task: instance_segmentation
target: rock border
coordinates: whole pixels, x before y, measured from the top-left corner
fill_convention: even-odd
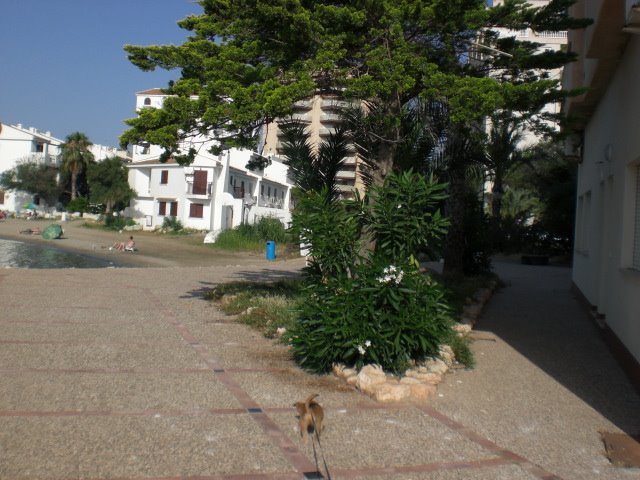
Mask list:
[[[449,369],[457,364],[453,350],[447,345],[441,345],[437,357],[431,357],[409,369],[401,377],[385,372],[379,365],[371,364],[363,366],[359,371],[340,364],[333,365],[333,373],[338,377],[379,402],[385,403],[400,402],[424,402],[437,392],[437,386]],[[460,322],[456,323],[453,328],[461,338],[469,335],[485,305],[498,287],[498,281],[492,281],[488,286],[477,291],[472,297],[468,298],[462,312]]]

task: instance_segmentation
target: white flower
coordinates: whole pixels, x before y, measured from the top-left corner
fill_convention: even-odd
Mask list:
[[[370,340],[366,340],[365,342],[365,346],[368,347],[372,346],[371,345],[371,341]]]
[[[358,345],[357,348],[360,354],[363,355],[364,355],[366,351],[365,348],[360,345]]]
[[[400,284],[405,273],[400,269],[393,265],[390,265],[383,270],[384,276],[378,277],[377,280],[380,283],[388,283],[393,282],[397,284]]]

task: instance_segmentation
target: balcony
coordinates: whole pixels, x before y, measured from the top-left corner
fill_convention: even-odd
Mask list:
[[[323,110],[335,110],[339,111],[352,106],[351,102],[344,100],[340,100],[337,98],[323,98],[321,102],[321,106]]]
[[[305,100],[300,100],[296,102],[293,104],[293,108],[297,110],[308,110],[312,108],[313,104],[313,99],[303,99]]]
[[[320,121],[323,123],[337,123],[341,121],[341,115],[338,113],[322,113],[320,117]]]
[[[212,189],[212,181],[205,184],[200,184],[193,182],[187,182],[187,192],[186,190],[187,195],[190,195],[210,198]]]
[[[270,197],[261,195],[258,200],[258,206],[262,207],[271,208],[282,209],[284,204],[283,199],[274,197]]]
[[[48,166],[59,167],[61,160],[61,156],[47,153],[36,152],[30,154],[27,158],[28,162],[37,164],[38,165],[44,165]]]

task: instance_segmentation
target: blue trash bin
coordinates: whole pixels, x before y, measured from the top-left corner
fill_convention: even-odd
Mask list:
[[[266,242],[266,259],[272,261],[276,259],[276,243],[277,242],[270,240]]]

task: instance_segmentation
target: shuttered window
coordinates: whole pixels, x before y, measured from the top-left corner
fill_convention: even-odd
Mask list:
[[[177,217],[178,207],[178,202],[176,201],[170,203],[170,216]]]
[[[194,171],[193,194],[200,195],[207,195],[207,171],[205,170]]]
[[[168,182],[168,170],[162,170],[161,172],[161,176],[160,183],[163,184],[167,184]]]
[[[203,204],[193,203],[191,204],[190,205],[190,217],[195,218],[203,218]]]
[[[1,190],[0,191],[0,204],[4,204],[5,200],[5,192]]]
[[[640,270],[640,165],[636,169],[636,184],[635,207],[635,219],[634,238],[633,261],[633,268],[639,270]]]
[[[166,214],[166,202],[164,201],[159,201],[158,203],[159,207],[158,214],[160,216],[165,216]]]

